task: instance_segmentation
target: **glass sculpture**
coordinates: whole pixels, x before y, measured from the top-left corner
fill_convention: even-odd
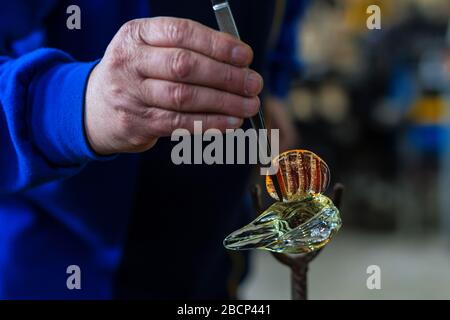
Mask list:
[[[224,246],[229,250],[262,249],[276,252],[291,253],[295,254],[312,252],[326,245],[338,231],[342,224],[339,211],[328,197],[322,194],[328,186],[330,181],[330,172],[326,163],[318,156],[308,150],[294,150],[283,153],[274,159],[274,165],[279,169],[276,178],[279,183],[283,199],[279,200],[270,177],[266,176],[266,188],[271,197],[278,200],[251,223],[232,233],[224,241]]]

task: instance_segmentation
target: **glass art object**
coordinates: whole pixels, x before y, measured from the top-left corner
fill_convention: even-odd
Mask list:
[[[232,233],[224,241],[224,246],[229,250],[262,249],[271,251],[296,254],[301,253],[307,253],[319,249],[328,243],[340,228],[342,224],[339,211],[328,197],[322,194],[328,186],[330,181],[330,172],[326,163],[318,156],[308,150],[294,150],[283,153],[273,160],[278,172],[276,177],[281,188],[282,198],[280,202],[270,177],[266,176],[266,188],[271,197],[278,200],[251,223]]]

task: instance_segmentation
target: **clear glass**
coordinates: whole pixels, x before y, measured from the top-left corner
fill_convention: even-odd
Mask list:
[[[283,200],[275,203],[265,211],[256,219],[244,227],[230,234],[224,241],[224,245],[227,249],[234,250],[262,249],[275,252],[294,253],[308,253],[323,247],[330,241],[340,228],[342,224],[339,211],[330,199],[322,194],[328,185],[330,178],[329,169],[325,162],[313,153],[305,150],[293,150],[282,154],[274,160],[279,167],[277,177],[282,190]],[[267,178],[266,183],[267,190],[274,199],[278,200],[274,189],[271,180]]]

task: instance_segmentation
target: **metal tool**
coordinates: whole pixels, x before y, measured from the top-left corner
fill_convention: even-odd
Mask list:
[[[229,3],[227,0],[211,0],[216,17],[217,21],[220,31],[227,33],[239,39],[240,37]],[[264,116],[261,108],[257,115],[251,118],[250,119],[252,126],[255,130],[266,129],[264,120]],[[278,197],[280,201],[283,201],[280,185],[277,178],[277,175],[270,175],[270,176]],[[267,150],[267,154],[271,156],[271,147],[269,137],[270,136],[266,135],[267,139],[266,144]]]

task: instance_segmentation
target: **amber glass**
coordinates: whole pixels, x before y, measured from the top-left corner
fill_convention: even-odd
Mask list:
[[[293,253],[308,253],[323,247],[328,243],[341,227],[342,223],[339,212],[331,200],[323,194],[330,182],[330,172],[327,164],[318,156],[308,150],[293,150],[283,153],[274,160],[274,164],[279,168],[277,178],[282,191],[283,201],[278,201],[271,206],[256,219],[249,224],[229,235],[224,241],[224,246],[231,250],[262,249],[276,252]],[[267,190],[274,199],[279,200],[277,196],[271,180],[267,176],[266,181]]]

